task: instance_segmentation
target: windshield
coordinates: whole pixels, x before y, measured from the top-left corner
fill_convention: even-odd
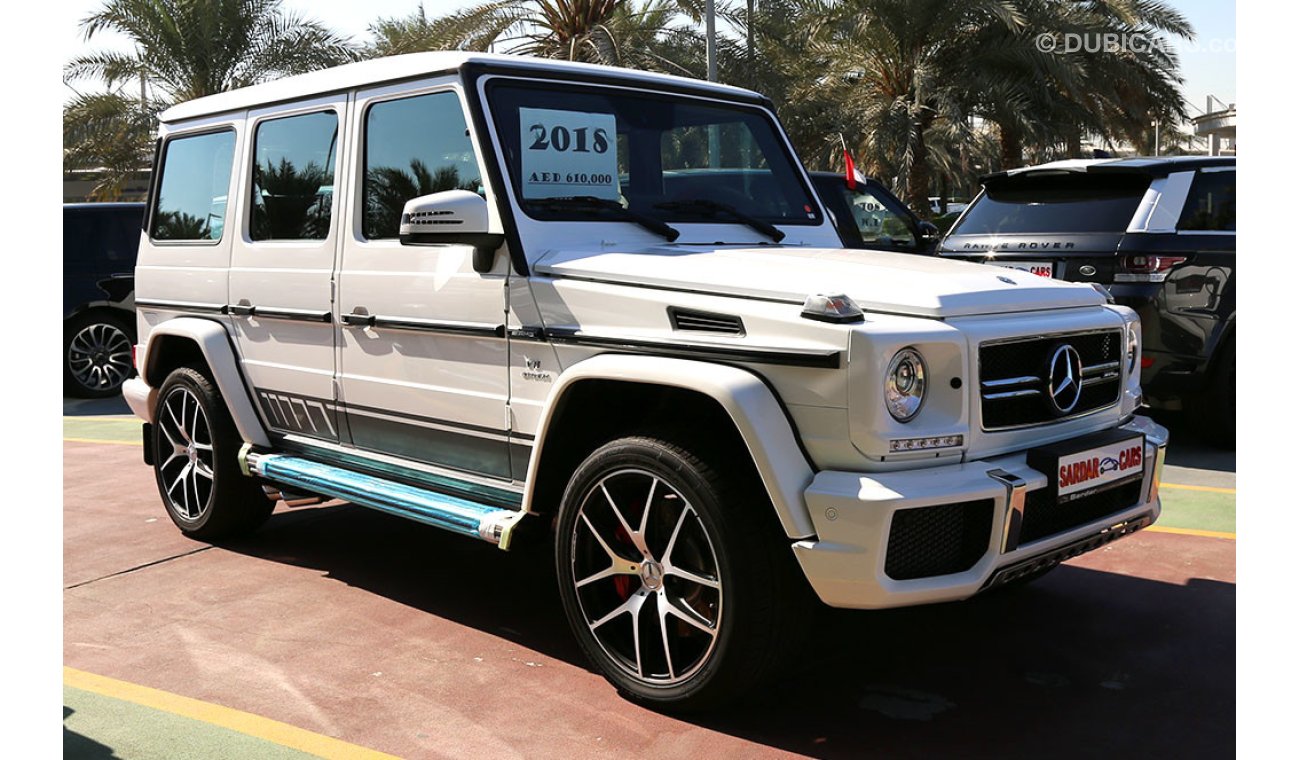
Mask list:
[[[1072,173],[1067,175],[1015,177],[989,184],[984,194],[970,207],[950,235],[964,235],[1123,232],[1128,226],[1149,183],[1149,177],[1136,174],[1084,175]]]
[[[489,86],[488,98],[515,195],[525,213],[534,218],[571,220],[610,219],[589,202],[555,203],[555,199],[591,198],[615,202],[633,212],[663,221],[741,223],[740,216],[772,224],[819,224],[822,217],[772,119],[760,109],[680,97],[597,87],[497,82]],[[683,203],[704,200],[730,207],[730,211],[710,215]]]

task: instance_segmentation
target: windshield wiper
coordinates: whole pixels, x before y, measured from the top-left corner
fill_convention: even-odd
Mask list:
[[[632,222],[673,242],[681,235],[679,230],[655,218],[638,213],[627,208],[617,201],[593,196],[571,196],[527,200],[528,205],[544,210],[557,211],[591,210],[612,212],[623,220]]]
[[[775,242],[779,243],[786,236],[777,227],[754,217],[730,205],[707,199],[685,199],[654,204],[654,208],[670,211],[694,212],[707,217],[728,216],[735,220],[752,228],[769,237]]]

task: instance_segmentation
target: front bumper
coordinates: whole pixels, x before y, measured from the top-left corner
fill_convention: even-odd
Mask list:
[[[1137,417],[1120,429],[1145,434],[1144,468],[1137,500],[1105,516],[1035,540],[1019,542],[1015,536],[1027,494],[1048,486],[1048,476],[1027,466],[1025,452],[950,466],[889,473],[819,472],[804,497],[819,537],[794,543],[794,552],[807,578],[821,600],[832,607],[876,609],[964,599],[1044,563],[1067,559],[1154,523],[1160,512],[1159,486],[1168,438],[1168,430],[1144,417]],[[894,515],[901,510],[992,500],[992,518],[983,553],[968,570],[907,580],[891,579],[885,567]]]

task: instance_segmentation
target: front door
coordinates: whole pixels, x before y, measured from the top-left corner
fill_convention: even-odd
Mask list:
[[[352,128],[361,141],[353,184],[358,190],[352,227],[343,245],[338,291],[340,322],[339,380],[351,443],[360,449],[479,474],[508,478],[508,350],[504,331],[507,268],[503,256],[492,273],[474,272],[471,245],[402,245],[397,238],[403,204],[414,197],[457,188],[484,193],[480,168],[455,80],[447,77],[414,92],[410,84],[358,92],[354,105]]]

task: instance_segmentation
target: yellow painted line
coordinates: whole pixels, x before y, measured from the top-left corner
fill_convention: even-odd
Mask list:
[[[64,437],[63,442],[86,443],[107,444],[116,445],[139,446],[141,445],[139,441],[128,441],[100,439],[69,437]]]
[[[1235,488],[1214,487],[1206,486],[1177,484],[1161,482],[1160,489],[1168,489],[1219,493],[1235,495],[1236,491]]]
[[[117,424],[139,420],[133,415],[84,416],[68,415],[63,415],[63,421],[113,423]]]
[[[395,756],[383,753],[257,715],[151,688],[78,670],[65,666],[63,680],[65,685],[232,730],[282,746],[326,758],[343,758],[365,760],[395,760]]]
[[[1236,533],[1194,529],[1161,526],[1157,525],[1146,528],[1147,531],[1204,537],[1236,540]]]

